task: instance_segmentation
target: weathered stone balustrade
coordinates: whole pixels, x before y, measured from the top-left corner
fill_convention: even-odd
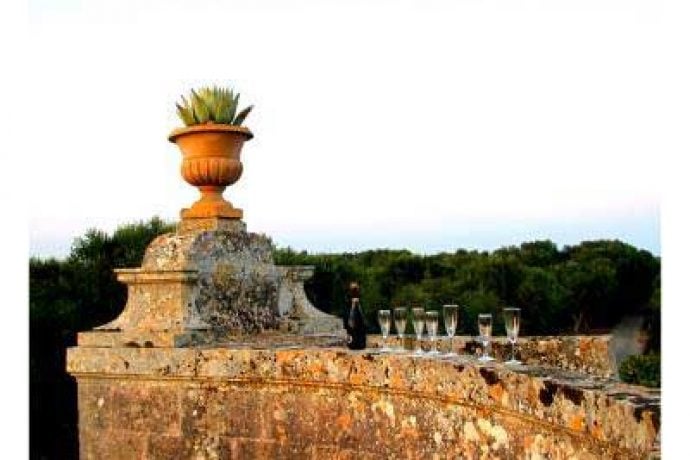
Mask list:
[[[348,351],[340,345],[342,339],[326,336],[305,337],[271,335],[246,337],[240,341],[193,348],[99,347],[79,346],[68,351],[68,371],[78,379],[81,459],[291,458],[647,458],[654,449],[659,429],[659,393],[609,380],[542,366],[508,367],[502,364],[481,365],[469,356],[454,358],[416,356],[410,353],[382,353],[374,349],[361,352]]]

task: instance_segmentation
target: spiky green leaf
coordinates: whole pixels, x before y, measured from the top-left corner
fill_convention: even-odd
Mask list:
[[[186,126],[190,126],[195,124],[195,120],[193,115],[188,108],[176,104],[177,109],[177,113],[180,118]]]
[[[200,95],[192,89],[192,106],[194,117],[199,125],[208,122],[210,117],[209,113],[209,109]]]
[[[253,106],[248,106],[238,114],[237,115],[233,121],[232,124],[236,126],[240,126],[242,124],[249,113],[252,110]]]
[[[183,96],[181,98],[182,104],[176,104],[178,111],[178,115],[187,126],[197,124],[202,124],[210,121],[223,124],[238,125],[242,122],[249,112],[251,107],[246,109],[237,115],[240,94],[236,93],[232,89],[215,86],[203,87],[197,90],[191,90],[189,100]]]

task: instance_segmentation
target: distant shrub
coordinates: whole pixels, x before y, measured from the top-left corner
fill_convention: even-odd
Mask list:
[[[619,370],[619,376],[623,382],[642,385],[650,387],[660,387],[661,383],[661,356],[657,354],[652,354],[648,355],[635,355],[627,357],[621,364]]]

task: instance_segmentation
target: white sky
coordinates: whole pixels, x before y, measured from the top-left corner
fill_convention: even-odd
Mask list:
[[[73,239],[92,226],[110,231],[120,224],[157,215],[171,220],[199,194],[179,177],[180,153],[165,137],[178,124],[173,104],[192,87],[210,83],[231,84],[242,93],[241,103],[256,105],[246,122],[257,136],[243,150],[244,176],[224,195],[243,210],[249,229],[271,235],[277,243],[314,251],[354,250],[378,247],[406,247],[423,253],[462,247],[491,248],[544,237],[566,245],[593,238],[617,238],[660,253],[659,215],[664,157],[678,147],[672,142],[684,119],[670,116],[678,101],[681,57],[688,57],[678,28],[671,27],[663,2],[632,1],[514,2],[480,1],[275,1],[219,2],[147,1],[93,2],[36,0],[29,2],[30,34],[25,49],[29,58],[26,82],[50,119],[25,147],[40,154],[43,166],[32,171],[33,182],[42,185],[30,194],[30,252],[42,255],[65,255]]]

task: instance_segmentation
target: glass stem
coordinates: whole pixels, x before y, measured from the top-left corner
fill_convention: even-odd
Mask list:
[[[516,360],[515,355],[515,350],[516,342],[517,341],[513,340],[511,342],[511,361],[515,361]]]

